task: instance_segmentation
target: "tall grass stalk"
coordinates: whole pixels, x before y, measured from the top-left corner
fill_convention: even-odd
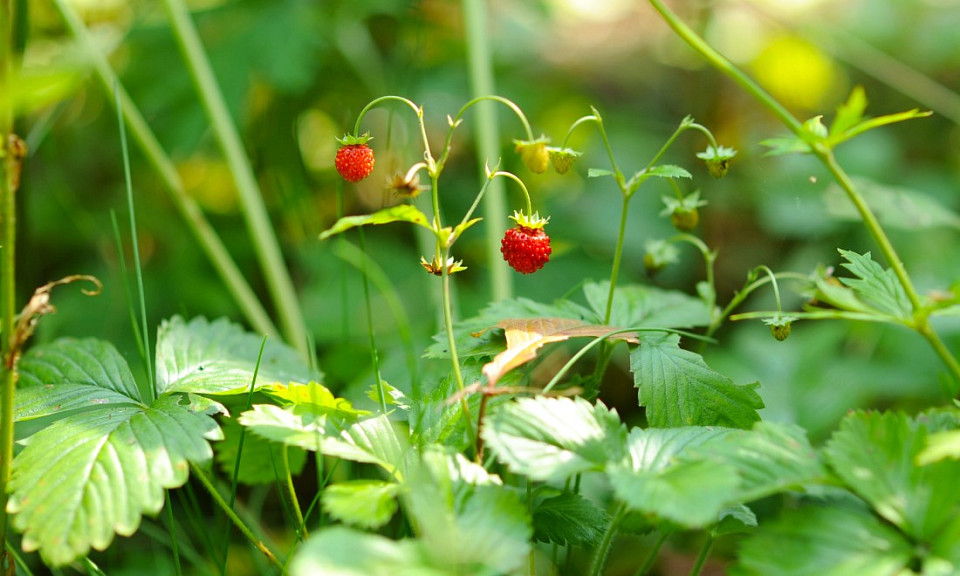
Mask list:
[[[489,94],[496,94],[488,35],[486,0],[463,0],[463,11],[466,34],[471,94],[472,99]],[[500,181],[490,183],[484,202],[485,226],[485,244],[488,256],[492,301],[510,298],[513,292],[512,278],[506,265],[499,256],[500,241],[506,231],[506,221],[504,217],[507,213],[504,186]],[[475,137],[479,156],[479,172],[483,178],[487,162],[494,164],[499,155],[500,134],[496,111],[493,104],[485,102],[478,105]]]
[[[53,0],[67,27],[77,42],[86,61],[90,63],[105,91],[112,94],[115,90],[129,132],[169,193],[174,204],[243,314],[255,331],[279,338],[279,332],[257,296],[248,283],[212,226],[203,214],[197,203],[188,193],[176,168],[135,104],[118,79],[106,58],[99,50],[81,19],[67,0]]]
[[[297,349],[306,363],[312,354],[307,349],[307,332],[297,295],[266,208],[259,185],[212,69],[211,65],[183,0],[164,0],[173,32],[179,44],[195,85],[236,185],[247,228],[279,318],[280,327],[288,344]]]

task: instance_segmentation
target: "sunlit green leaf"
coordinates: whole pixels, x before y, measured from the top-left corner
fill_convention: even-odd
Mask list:
[[[156,514],[164,503],[164,489],[182,486],[187,480],[190,462],[201,463],[211,460],[212,451],[208,441],[221,439],[220,429],[210,415],[220,410],[219,404],[197,396],[176,394],[161,397],[148,407],[135,406],[107,407],[65,417],[30,437],[24,450],[14,459],[10,484],[11,497],[8,508],[13,514],[13,525],[23,533],[23,548],[27,551],[38,550],[48,563],[60,566],[88,553],[91,548],[102,550],[109,546],[115,533],[128,537],[137,530],[143,514]]]
[[[371,413],[367,411],[355,409],[348,400],[334,396],[332,392],[324,386],[315,382],[304,384],[292,382],[289,384],[275,383],[263,388],[262,391],[281,402],[284,406],[297,406],[310,411],[334,417],[342,421],[351,421]]]
[[[733,574],[744,576],[791,576],[799,574],[815,574],[821,576],[886,576],[903,573],[913,554],[913,546],[896,530],[860,508],[809,506],[785,512],[781,518],[772,524],[762,524],[754,536],[745,540],[741,546],[738,563],[732,570]]]
[[[928,445],[917,455],[917,463],[921,465],[929,464],[935,462],[948,458],[960,460],[960,430],[952,430],[931,434],[928,438]]]
[[[838,106],[836,114],[829,130],[830,139],[837,138],[843,134],[848,130],[860,122],[867,105],[867,101],[863,87],[858,85],[851,92],[846,102]]]
[[[679,336],[671,334],[641,333],[641,345],[630,352],[630,363],[638,393],[640,405],[645,406],[648,423],[655,427],[698,426],[720,426],[740,428],[749,428],[760,419],[757,410],[764,406],[756,389],[760,384],[738,385],[725,376],[709,368],[699,355],[679,347]]]
[[[400,487],[397,483],[375,480],[352,480],[331,485],[325,488],[321,497],[321,503],[324,511],[334,519],[347,524],[370,529],[375,529],[387,523],[396,511],[398,506],[396,498]]]
[[[290,565],[290,575],[298,576],[452,576],[452,571],[432,566],[425,556],[419,543],[411,540],[393,541],[378,535],[369,534],[342,527],[332,527],[315,534],[298,547]]]
[[[405,467],[408,448],[405,437],[400,435],[386,415],[380,415],[375,417],[353,423],[337,435],[323,438],[320,450],[323,454],[353,461],[378,465],[397,479],[401,478]]]
[[[332,236],[358,226],[369,225],[379,225],[397,222],[408,222],[432,230],[425,215],[417,207],[407,204],[400,204],[369,214],[342,217],[332,227],[320,234],[320,239],[324,240]]]
[[[914,421],[901,413],[858,412],[845,418],[825,448],[828,463],[852,490],[873,506],[877,513],[907,533],[919,539],[928,539],[937,533],[948,520],[960,511],[960,493],[956,489],[956,480],[960,475],[960,463],[950,459],[918,467],[915,460],[927,444],[928,432],[926,425]]]
[[[208,394],[239,393],[249,390],[264,337],[243,330],[240,326],[221,318],[212,322],[200,317],[186,322],[178,315],[169,320],[162,322],[158,331],[156,361],[157,388],[160,393],[176,391]],[[276,382],[307,382],[319,379],[320,375],[307,366],[293,349],[278,341],[267,339],[259,369],[256,388]]]
[[[20,379],[15,398],[15,420],[20,421],[78,409],[120,404],[140,404],[142,400],[135,381],[125,360],[110,343],[94,339],[61,339],[43,346],[31,349],[20,361]]]
[[[593,405],[583,399],[534,397],[521,399],[514,403],[504,405],[485,421],[483,436],[486,444],[495,455],[513,471],[536,480],[562,481],[575,474],[591,470],[602,469],[608,460],[619,460],[625,447],[626,431],[616,414],[601,403]]]

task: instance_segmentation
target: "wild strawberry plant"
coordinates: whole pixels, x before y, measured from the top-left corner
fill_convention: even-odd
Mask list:
[[[737,543],[730,571],[739,574],[952,574],[960,570],[960,494],[952,486],[960,471],[959,417],[955,407],[928,407],[916,413],[851,411],[823,445],[813,445],[798,425],[762,420],[763,390],[759,382],[738,382],[710,366],[701,354],[728,320],[761,319],[786,347],[794,322],[831,320],[893,324],[916,332],[942,360],[952,396],[960,389],[960,363],[933,326],[933,319],[960,315],[960,299],[953,291],[921,296],[882,226],[834,155],[835,147],[868,130],[926,115],[918,110],[868,119],[864,92],[856,88],[827,125],[820,116],[800,122],[676,18],[659,0],[650,2],[677,34],[780,118],[793,135],[764,142],[774,154],[806,154],[823,163],[856,208],[887,267],[868,253],[839,249],[841,273],[823,267],[811,273],[776,272],[758,262],[732,297],[718,293],[713,269],[720,253],[696,234],[701,217],[709,217],[710,183],[736,169],[736,150],[720,144],[708,128],[686,117],[649,158],[624,172],[598,108],[572,121],[559,147],[535,133],[519,104],[497,94],[476,97],[446,119],[446,133],[437,147],[426,108],[398,95],[377,97],[359,112],[353,132],[341,137],[334,165],[349,187],[374,175],[381,134],[361,133],[367,113],[379,106],[402,110],[420,138],[417,162],[389,178],[393,204],[372,213],[341,215],[317,240],[356,233],[362,248],[364,226],[407,223],[430,234],[432,250],[411,264],[436,277],[441,328],[423,355],[433,366],[420,384],[384,380],[379,370],[375,329],[368,325],[374,368],[369,410],[323,386],[324,374],[301,353],[305,342],[284,343],[227,321],[174,317],[159,326],[153,355],[144,329],[138,332],[148,369],[140,381],[114,346],[99,339],[63,339],[26,349],[36,323],[51,310],[51,288],[87,277],[72,277],[40,288],[15,321],[11,308],[12,266],[4,264],[2,493],[21,548],[54,569],[72,565],[100,574],[90,552],[121,546],[149,517],[163,514],[176,572],[182,571],[179,549],[191,539],[173,512],[172,492],[196,504],[195,484],[251,545],[265,574],[604,574],[611,547],[621,537],[644,539],[630,572],[651,574],[668,539],[694,539],[699,546],[689,572],[699,574],[715,546]],[[492,302],[471,318],[455,318],[452,280],[472,263],[453,250],[482,220],[474,215],[492,181],[504,178],[519,195],[499,256],[520,275],[536,274],[560,257],[550,244],[563,239],[565,222],[539,216],[545,205],[526,183],[551,169],[559,175],[582,172],[600,193],[620,193],[619,224],[608,279],[576,283],[569,297],[548,303],[519,297]],[[502,105],[519,120],[521,131],[512,142],[516,158],[490,158],[470,208],[451,220],[444,170],[460,142],[456,133],[480,101]],[[651,276],[676,262],[681,249],[694,249],[705,269],[695,294],[621,281],[625,243],[639,240],[627,224],[631,201],[651,178],[665,185],[664,212],[677,234],[649,242],[642,264]],[[288,526],[282,543],[272,540],[237,500],[239,486],[251,487],[275,482]],[[633,380],[643,419],[627,423],[603,398],[611,366],[623,367]],[[4,209],[7,214],[17,187],[22,144],[5,136]],[[228,548],[210,546],[190,561],[199,572],[228,573]],[[697,163],[676,158],[672,145],[684,134],[707,140]],[[589,128],[602,143],[605,159],[569,147],[571,134]],[[750,295],[769,287],[777,310],[733,314]],[[782,309],[780,283],[797,283],[808,302],[801,311]],[[568,341],[580,344],[559,362],[538,362],[541,350]],[[215,87],[204,84],[203,60],[194,49],[189,58],[212,109],[216,109]],[[30,568],[10,545],[2,557],[6,573]],[[167,4],[186,45],[192,35],[176,1]],[[4,220],[5,256],[16,241],[9,218]],[[412,201],[429,190],[428,212]],[[234,176],[241,180],[247,169],[237,159]],[[230,127],[220,124],[220,138],[230,141]],[[13,455],[13,422],[21,445]],[[287,317],[285,334],[298,333]]]

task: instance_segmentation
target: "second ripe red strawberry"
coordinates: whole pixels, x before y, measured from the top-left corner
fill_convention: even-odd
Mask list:
[[[505,261],[515,270],[524,274],[533,273],[540,269],[547,263],[552,252],[549,237],[543,228],[547,221],[534,217],[527,219],[521,213],[514,217],[518,225],[507,230],[501,242],[501,251]]]

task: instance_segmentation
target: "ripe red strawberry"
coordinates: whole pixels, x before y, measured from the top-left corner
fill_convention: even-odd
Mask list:
[[[507,230],[501,242],[501,251],[505,261],[514,269],[520,273],[527,274],[535,272],[541,268],[547,263],[552,252],[549,236],[545,232],[543,228],[547,221],[539,219],[536,214],[529,219],[520,212],[513,217],[518,225]]]
[[[374,151],[365,143],[371,139],[367,134],[358,137],[349,135],[337,140],[341,145],[336,154],[335,165],[338,172],[346,181],[354,183],[360,181],[369,176],[375,166]]]

